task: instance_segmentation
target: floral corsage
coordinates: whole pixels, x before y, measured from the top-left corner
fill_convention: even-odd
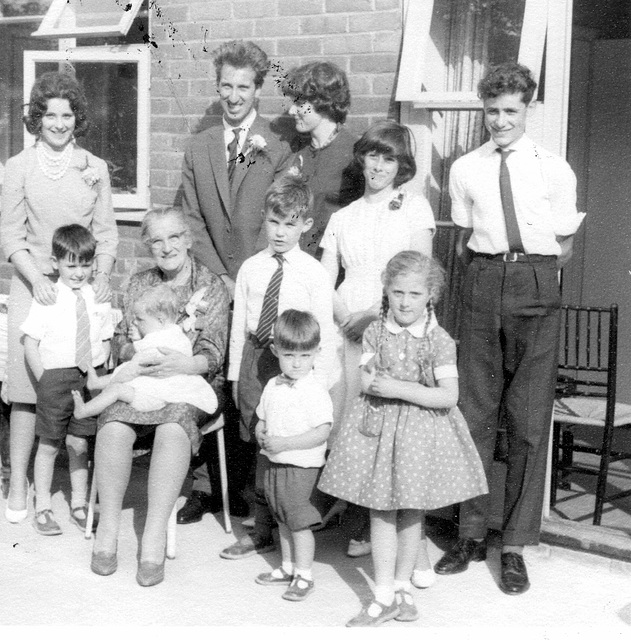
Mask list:
[[[389,203],[389,210],[397,210],[401,208],[405,194],[404,192],[400,191],[396,195]]]
[[[185,307],[184,310],[186,317],[181,323],[181,327],[186,333],[203,329],[204,318],[209,306],[209,302],[203,300],[208,287],[203,287],[194,293]]]
[[[263,154],[267,153],[267,143],[265,139],[261,134],[255,134],[250,136],[248,140],[248,145],[244,153],[244,156],[250,155],[254,156],[263,153]]]
[[[80,169],[81,175],[85,183],[90,187],[94,187],[100,180],[100,176],[98,172],[97,168],[90,165],[88,158],[86,154],[86,163],[84,167]]]
[[[302,177],[303,159],[301,155],[298,158],[298,165],[294,165],[287,171],[287,175],[295,176],[298,177]]]

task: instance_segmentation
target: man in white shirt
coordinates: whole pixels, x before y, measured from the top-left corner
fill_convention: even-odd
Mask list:
[[[523,557],[523,545],[538,544],[543,500],[549,432],[557,372],[560,294],[557,269],[570,258],[573,236],[583,219],[576,209],[576,179],[568,163],[528,140],[524,130],[537,84],[524,65],[509,63],[492,68],[477,88],[484,105],[484,120],[492,140],[454,162],[450,176],[453,221],[458,227],[458,254],[470,258],[463,290],[459,362],[461,407],[489,479],[498,429],[502,415],[508,442],[507,474],[504,492],[500,589],[511,596],[525,592],[530,585]],[[466,570],[469,562],[485,560],[488,513],[492,499],[489,495],[467,501],[460,506],[459,542],[435,565],[436,573],[453,574]]]
[[[186,148],[182,176],[182,207],[188,218],[194,240],[193,253],[224,281],[233,297],[236,275],[244,261],[267,245],[265,234],[261,232],[263,202],[266,191],[273,181],[290,167],[293,156],[288,143],[271,130],[269,122],[257,114],[256,108],[269,67],[267,55],[260,47],[250,41],[231,41],[223,44],[212,53],[221,108],[223,112],[222,123],[212,126],[193,137]],[[193,490],[185,505],[178,513],[178,524],[198,522],[205,512],[221,509],[221,500],[210,497],[211,487],[207,467],[216,456],[213,437],[206,436],[193,463]],[[229,400],[223,412],[230,427],[226,430],[231,492],[230,509],[234,516],[248,515],[248,506],[239,495],[245,481],[240,468],[242,459],[234,409]]]

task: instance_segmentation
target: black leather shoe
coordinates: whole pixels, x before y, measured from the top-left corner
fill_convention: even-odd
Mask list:
[[[188,524],[201,521],[202,517],[204,513],[215,513],[221,509],[221,500],[217,505],[217,501],[207,494],[194,490],[184,505],[177,513],[177,524]]]
[[[512,552],[501,553],[501,574],[500,589],[505,593],[509,595],[518,595],[527,591],[530,586],[526,567],[522,555]]]
[[[436,573],[443,575],[457,574],[466,570],[470,561],[480,562],[486,560],[487,550],[486,539],[479,542],[469,538],[458,539],[458,541],[436,564],[434,568]]]

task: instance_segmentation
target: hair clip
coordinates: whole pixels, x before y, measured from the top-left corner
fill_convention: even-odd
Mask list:
[[[399,191],[399,193],[390,201],[389,206],[389,210],[397,210],[401,208],[403,200],[405,194],[403,192]]]

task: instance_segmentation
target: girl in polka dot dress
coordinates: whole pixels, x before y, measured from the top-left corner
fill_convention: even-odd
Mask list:
[[[389,620],[412,621],[419,617],[412,598],[410,578],[414,570],[423,534],[424,511],[450,505],[488,492],[484,470],[463,416],[457,408],[458,386],[455,342],[436,322],[434,307],[444,281],[444,271],[434,260],[414,251],[402,251],[389,261],[383,275],[384,297],[380,319],[369,325],[364,334],[361,376],[362,390],[334,443],[319,485],[321,491],[370,509],[373,564],[375,573],[375,597],[372,603],[348,622],[346,626],[375,626]]]

